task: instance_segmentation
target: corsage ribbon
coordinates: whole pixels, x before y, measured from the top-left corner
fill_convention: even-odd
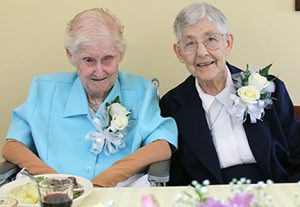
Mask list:
[[[92,119],[93,126],[94,125],[97,130],[97,132],[88,132],[86,136],[85,137],[86,140],[88,140],[92,141],[92,143],[90,151],[95,153],[97,155],[102,152],[103,148],[104,150],[105,155],[109,155],[113,154],[117,152],[121,149],[125,147],[124,139],[124,135],[121,133],[114,133],[110,132],[108,128],[104,129],[102,129],[102,125],[100,120],[96,117]]]
[[[228,112],[233,115],[234,115],[233,118],[236,124],[237,123],[242,123],[246,120],[247,116],[245,115],[249,114],[251,123],[255,123],[258,121],[256,120],[261,120],[265,113],[264,109],[266,105],[264,100],[258,100],[250,104],[247,104],[242,101],[241,101],[239,97],[233,94],[231,94],[229,98],[233,100],[233,106],[231,110]]]

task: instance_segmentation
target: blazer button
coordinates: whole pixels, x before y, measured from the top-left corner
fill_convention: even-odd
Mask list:
[[[92,171],[92,168],[93,167],[89,166],[86,168],[86,171],[89,175]]]

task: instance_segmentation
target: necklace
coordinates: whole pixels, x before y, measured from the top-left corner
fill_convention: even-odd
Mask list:
[[[221,106],[216,115],[214,119],[212,121],[211,113],[212,112],[208,113],[208,117],[209,123],[208,121],[209,125],[209,129],[211,132],[213,128],[216,121],[220,115],[223,108],[223,104],[221,104]]]

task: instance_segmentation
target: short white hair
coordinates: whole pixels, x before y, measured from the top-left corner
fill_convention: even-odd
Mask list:
[[[222,34],[227,34],[228,32],[228,26],[227,19],[221,11],[215,7],[211,5],[204,2],[196,2],[187,6],[180,11],[177,16],[174,22],[173,28],[177,39],[178,40],[182,39],[182,34],[183,30],[187,27],[192,26],[197,23],[201,20],[206,19],[212,23],[216,25],[216,26]]]
[[[81,48],[91,46],[97,41],[109,38],[113,40],[115,46],[121,54],[125,54],[126,45],[125,41],[123,37],[123,27],[118,19],[107,10],[100,8],[93,8],[95,9],[86,10],[81,12],[74,17],[68,24],[66,29],[65,44],[65,49],[69,50],[72,54],[76,52]]]

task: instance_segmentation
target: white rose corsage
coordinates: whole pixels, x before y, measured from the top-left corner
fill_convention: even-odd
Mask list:
[[[91,151],[95,153],[95,154],[99,154],[104,149],[105,154],[108,155],[113,154],[117,152],[121,149],[125,147],[125,143],[124,141],[126,130],[127,125],[128,127],[131,112],[126,109],[121,103],[119,96],[117,96],[111,103],[107,103],[105,108],[104,115],[105,126],[102,125],[100,120],[96,116],[92,121],[98,132],[90,132],[86,135],[85,139],[92,141]]]
[[[245,71],[237,74],[233,74],[232,76],[237,93],[235,94],[231,94],[230,98],[233,100],[233,108],[229,112],[234,117],[237,122],[244,122],[249,114],[251,123],[255,123],[259,120],[261,120],[265,113],[264,109],[272,106],[274,98],[273,99],[272,94],[275,90],[275,85],[273,81],[275,78],[271,80],[268,80],[269,70],[272,64],[270,64],[257,72],[250,72],[249,66],[248,64]]]

